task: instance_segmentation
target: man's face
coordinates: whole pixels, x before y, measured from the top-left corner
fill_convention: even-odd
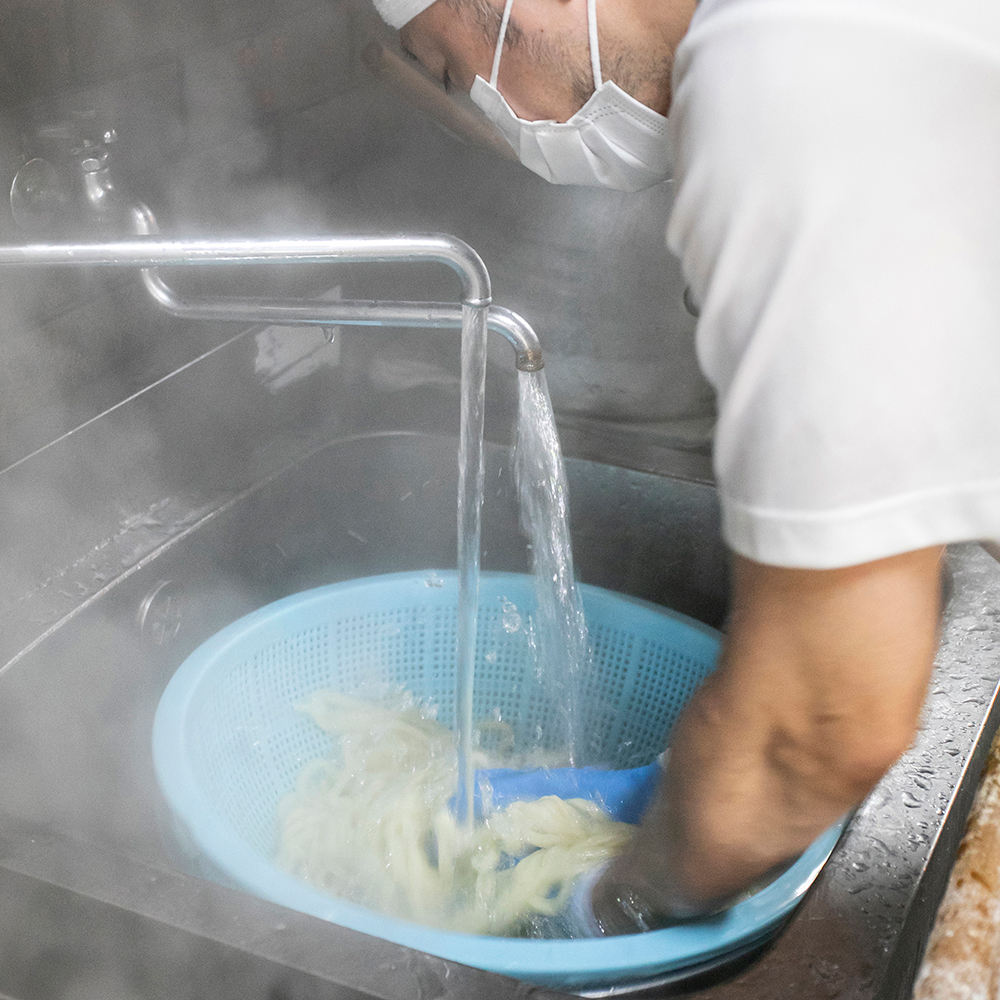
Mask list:
[[[532,0],[515,0],[497,83],[498,88],[517,115],[525,120],[566,120],[579,110],[593,89],[587,38],[586,8],[584,0],[542,5]],[[469,7],[448,5],[438,0],[400,30],[402,48],[448,88],[468,93],[477,75],[489,81],[496,43]],[[497,21],[502,10],[502,2],[497,2]]]

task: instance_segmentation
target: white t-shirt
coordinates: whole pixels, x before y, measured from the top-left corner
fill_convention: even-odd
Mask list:
[[[720,413],[715,455],[726,539],[736,552],[775,565],[822,568],[850,565],[942,542],[1000,536],[1000,0],[703,0],[676,57],[671,123],[675,133],[677,196],[667,234],[701,310],[696,342],[704,371],[717,390]]]

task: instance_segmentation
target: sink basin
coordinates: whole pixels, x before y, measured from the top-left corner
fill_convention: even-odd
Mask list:
[[[165,861],[157,829],[158,795],[152,775],[149,744],[154,709],[167,680],[191,650],[233,620],[278,598],[324,584],[384,573],[455,565],[457,447],[453,438],[411,434],[382,434],[335,441],[289,470],[251,490],[174,541],[144,567],[46,640],[46,649],[6,672],[0,681],[0,800],[10,812],[99,840],[154,862]],[[714,626],[725,614],[726,564],[718,533],[714,490],[705,485],[646,476],[589,462],[570,461],[568,469],[575,521],[581,525],[574,538],[579,577],[587,582],[666,605]],[[527,554],[503,447],[489,450],[482,562],[485,570],[527,571]]]
[[[34,640],[0,672],[0,992],[19,997],[62,997],[71,983],[92,982],[95,997],[119,988],[166,999],[191,990],[220,996],[417,998],[545,995],[545,991],[327,923],[189,875],[160,835],[163,808],[152,772],[150,734],[156,703],[175,669],[201,642],[233,620],[286,595],[343,579],[455,565],[456,445],[453,437],[389,432],[337,438],[196,519]],[[954,591],[925,723],[915,747],[866,802],[783,936],[768,951],[685,987],[707,997],[780,997],[796,982],[796,995],[820,995],[814,984],[844,983],[858,997],[897,995],[887,986],[911,978],[970,800],[979,761],[996,723],[990,711],[999,670],[989,652],[1000,638],[996,617],[980,618],[983,607],[1000,609],[1000,568],[976,545],[953,548]],[[665,605],[715,627],[723,626],[727,609],[727,564],[713,487],[700,481],[570,457],[567,462],[575,559],[581,581]],[[504,447],[488,448],[482,565],[488,570],[523,573],[528,566]]]

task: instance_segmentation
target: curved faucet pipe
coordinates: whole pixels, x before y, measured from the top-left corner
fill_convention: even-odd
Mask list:
[[[144,285],[150,295],[164,310],[177,317],[197,320],[316,325],[327,327],[339,325],[398,326],[414,328],[445,328],[462,327],[462,307],[450,303],[358,300],[321,300],[242,298],[182,298],[154,268],[144,268],[141,273]],[[504,336],[514,349],[516,369],[527,372],[541,370],[544,364],[538,338],[531,326],[519,315],[501,307],[490,305],[487,316],[487,328]],[[153,212],[144,203],[135,203],[131,209],[132,226],[139,235],[154,235],[160,232]]]
[[[491,301],[490,281],[485,266],[476,251],[459,239],[442,233],[414,236],[349,236],[302,239],[240,240],[159,240],[151,238],[139,240],[80,244],[39,244],[0,246],[0,264],[64,265],[69,264],[152,267],[163,265],[192,265],[308,261],[321,263],[435,261],[447,265],[458,274],[462,282],[462,304],[474,307],[488,306]]]
[[[528,322],[518,314],[503,307],[491,305],[488,311],[488,328],[504,336],[513,347],[515,352],[515,363],[518,370],[525,372],[539,371],[543,369],[544,362],[538,338],[534,330]]]

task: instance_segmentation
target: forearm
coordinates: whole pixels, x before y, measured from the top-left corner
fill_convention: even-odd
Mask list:
[[[651,910],[681,915],[716,910],[770,870],[794,858],[829,824],[860,801],[912,741],[936,647],[939,610],[940,550],[934,548],[839,571],[785,570],[736,558],[734,574],[734,615],[719,667],[693,699],[675,728],[664,786],[628,852],[612,866],[595,891],[595,907],[614,915],[615,899],[632,892],[637,902]]]

